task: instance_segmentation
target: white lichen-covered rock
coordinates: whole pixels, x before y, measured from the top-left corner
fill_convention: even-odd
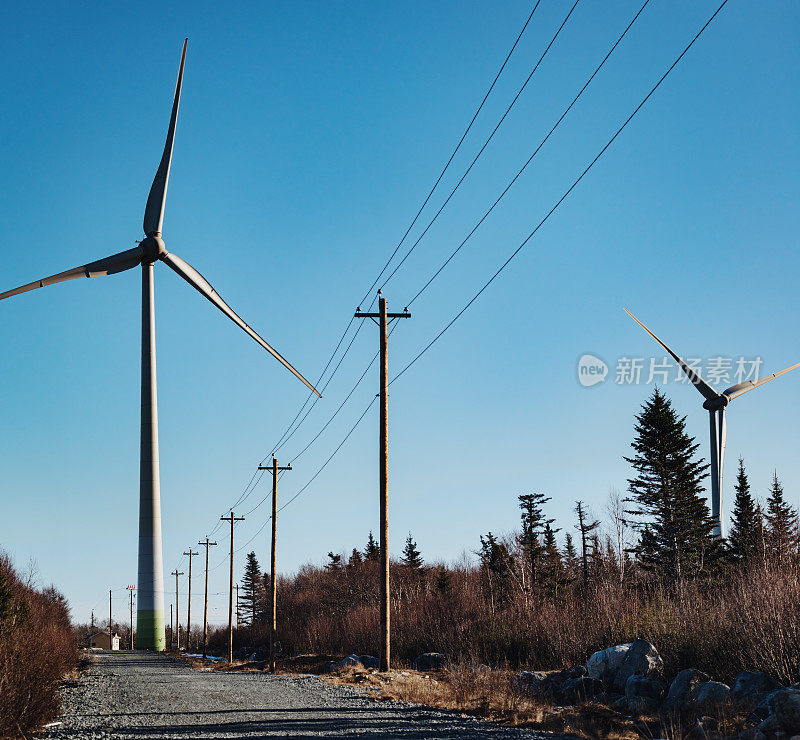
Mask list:
[[[694,707],[696,711],[705,712],[710,712],[720,705],[728,701],[730,697],[730,687],[723,683],[714,681],[710,681],[697,685],[690,693],[688,699],[688,703]]]
[[[614,686],[616,677],[631,647],[631,643],[614,646],[600,650],[591,655],[586,664],[587,673],[589,677],[602,681],[607,688],[611,688]]]
[[[654,645],[645,640],[637,638],[630,646],[623,661],[616,674],[614,680],[615,687],[623,690],[629,677],[636,675],[651,678],[661,678],[663,674],[663,661]]]

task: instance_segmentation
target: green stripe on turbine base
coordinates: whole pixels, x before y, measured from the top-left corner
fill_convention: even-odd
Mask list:
[[[146,649],[158,651],[164,651],[166,647],[164,620],[164,615],[162,611],[152,610],[138,610],[137,615],[136,636],[135,645],[137,649]]]

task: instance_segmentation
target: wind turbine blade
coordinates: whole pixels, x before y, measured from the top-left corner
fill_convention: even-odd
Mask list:
[[[725,390],[722,395],[727,397],[731,400],[760,386],[800,366],[800,362],[794,365],[755,381],[747,381],[733,386]]]
[[[33,290],[66,281],[76,279],[110,275],[130,269],[140,264],[143,257],[143,249],[139,246],[111,256],[49,277],[44,278],[0,294],[0,300]]]
[[[179,275],[215,305],[235,323],[248,334],[308,387],[312,392],[321,397],[320,393],[278,352],[273,348],[231,309],[202,275],[185,261],[173,254],[168,252],[162,254],[160,258]]]
[[[630,312],[624,308],[623,310],[669,353],[669,354],[678,364],[703,396],[708,400],[712,400],[716,398],[720,395],[713,389],[690,367],[660,339]]]
[[[165,145],[161,160],[151,187],[146,206],[143,224],[144,231],[147,236],[161,235],[164,211],[173,147],[176,124],[181,91],[186,51],[188,39],[184,40],[170,121]]]

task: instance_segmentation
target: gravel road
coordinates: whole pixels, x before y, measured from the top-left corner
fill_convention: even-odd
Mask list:
[[[485,723],[467,717],[400,702],[375,702],[350,687],[333,687],[313,676],[268,675],[258,672],[205,672],[194,670],[181,661],[149,653],[124,651],[96,654],[96,662],[86,675],[64,687],[64,712],[61,725],[46,732],[45,738],[205,738],[342,736],[422,738],[427,737],[469,738],[488,737],[557,740],[557,736],[535,731],[522,731]]]

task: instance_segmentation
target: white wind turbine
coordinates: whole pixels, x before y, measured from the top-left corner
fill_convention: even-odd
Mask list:
[[[166,251],[162,235],[162,225],[187,44],[188,39],[184,41],[173,104],[164,151],[147,200],[143,223],[145,238],[134,248],[111,256],[34,282],[0,294],[1,300],[29,291],[68,280],[110,275],[142,265],[141,432],[140,465],[140,505],[138,571],[137,646],[161,651],[165,648],[164,617],[164,594],[162,561],[155,344],[154,287],[154,264],[159,260],[167,265],[209,300],[315,393],[319,394],[308,381],[229,307],[200,273],[179,257]]]
[[[721,539],[724,535],[722,501],[721,497],[723,474],[723,467],[726,439],[726,431],[725,410],[730,401],[798,367],[800,363],[755,381],[745,381],[718,393],[709,385],[660,339],[632,314],[628,310],[624,309],[647,333],[661,345],[678,364],[705,399],[702,407],[709,411],[710,420],[711,470],[711,483],[712,517],[715,522],[714,534]]]

